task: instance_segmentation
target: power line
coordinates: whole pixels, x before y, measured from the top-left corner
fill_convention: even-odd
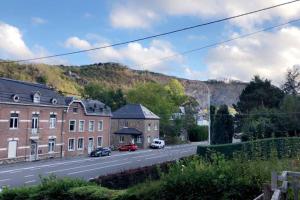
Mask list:
[[[294,3],[300,1],[300,0],[295,0],[287,2],[279,4],[278,4],[260,9],[237,15],[219,19],[212,21],[204,23],[191,26],[189,26],[174,30],[166,32],[148,36],[140,38],[122,42],[116,43],[111,45],[107,45],[93,48],[82,50],[63,53],[46,56],[27,59],[18,60],[14,61],[1,61],[0,63],[11,63],[22,62],[38,60],[51,58],[58,57],[75,54],[92,51],[118,46],[127,44],[131,43],[150,39],[163,36],[180,32],[200,27],[222,22],[230,20],[244,16],[268,10],[282,6]]]
[[[221,41],[219,42],[213,43],[200,47],[177,53],[164,57],[158,58],[160,59],[154,59],[159,62],[146,63],[134,66],[136,67],[140,67],[152,65],[157,64],[165,60],[167,60],[171,58],[187,54],[191,53],[208,48],[220,45],[226,43],[243,38],[249,37],[256,34],[270,30],[274,29],[290,24],[300,21],[300,18],[293,20],[277,25],[268,27],[257,31],[241,35],[230,39]]]

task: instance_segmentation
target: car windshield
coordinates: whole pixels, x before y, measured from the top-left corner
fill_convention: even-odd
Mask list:
[[[160,144],[160,142],[158,141],[153,142],[156,144]]]
[[[102,149],[104,148],[98,148],[95,150],[100,151],[104,150]]]

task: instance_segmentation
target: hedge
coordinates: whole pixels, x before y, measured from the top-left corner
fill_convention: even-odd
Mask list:
[[[285,157],[291,157],[296,155],[300,150],[300,137],[291,137],[287,138],[271,138],[252,141],[238,143],[230,144],[215,145],[205,146],[197,146],[197,154],[204,157],[209,157],[212,152],[222,153],[226,158],[232,158],[235,154],[242,153],[242,155],[246,156],[250,158],[257,157],[261,157],[268,158],[274,154],[280,158]]]

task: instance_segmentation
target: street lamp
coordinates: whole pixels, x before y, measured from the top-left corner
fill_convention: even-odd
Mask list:
[[[208,93],[207,97],[208,105],[208,113],[209,117],[208,121],[209,119],[208,130],[208,145],[211,145],[211,122],[210,107],[210,94],[211,94],[210,90],[208,86],[205,82],[201,82],[204,83],[205,86],[207,90],[207,95]]]

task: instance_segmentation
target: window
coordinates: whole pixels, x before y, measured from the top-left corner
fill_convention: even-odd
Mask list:
[[[149,131],[151,131],[151,123],[149,123],[147,129]]]
[[[147,136],[147,142],[150,143],[151,143],[151,136]]]
[[[83,120],[79,120],[79,132],[84,132],[84,125],[85,121]]]
[[[18,127],[18,120],[19,114],[17,113],[11,113],[10,120],[10,128],[13,129],[17,129]]]
[[[77,147],[78,150],[83,150],[84,146],[84,139],[82,138],[78,138]]]
[[[137,136],[137,143],[142,143],[142,137],[141,136]]]
[[[76,130],[76,120],[70,120],[69,123],[69,131],[71,132],[75,132]]]
[[[78,113],[78,107],[74,107],[73,109],[73,113]]]
[[[55,139],[49,139],[48,146],[48,152],[54,152],[55,150]]]
[[[119,143],[124,143],[125,139],[124,136],[120,136],[119,139]]]
[[[33,114],[32,117],[32,129],[37,129],[39,125],[38,122],[39,124],[39,115],[37,114]]]
[[[56,123],[57,119],[55,114],[50,114],[50,120],[49,121],[50,125],[50,129],[52,129],[56,128]]]
[[[68,142],[68,151],[74,151],[75,149],[75,139],[69,139]]]
[[[155,123],[154,128],[154,130],[158,130],[158,125],[159,124]]]
[[[125,121],[125,127],[128,127],[128,121]]]
[[[103,120],[102,120],[98,122],[98,131],[103,131]]]
[[[36,103],[40,103],[40,94],[38,92],[34,94],[33,97],[33,102]]]
[[[94,127],[95,121],[89,121],[89,132],[94,132]]]
[[[97,138],[97,147],[102,147],[102,137],[101,136]]]

